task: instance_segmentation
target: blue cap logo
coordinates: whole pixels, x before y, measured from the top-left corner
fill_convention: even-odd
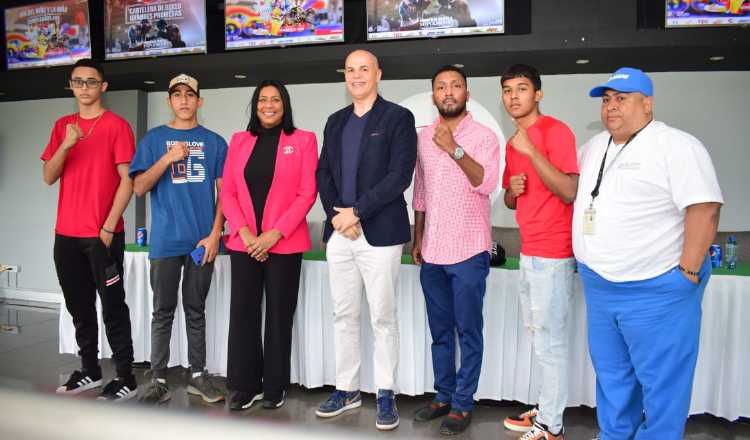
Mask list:
[[[653,83],[649,76],[639,69],[624,67],[619,69],[610,77],[606,83],[592,89],[589,94],[592,97],[600,97],[604,95],[605,91],[609,89],[626,93],[639,92],[646,96],[653,96]]]

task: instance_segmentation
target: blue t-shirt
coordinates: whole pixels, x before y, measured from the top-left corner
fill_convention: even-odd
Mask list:
[[[177,130],[164,125],[148,131],[139,143],[129,171],[131,177],[150,168],[177,142],[186,142],[189,150],[189,156],[184,160],[172,163],[151,190],[151,225],[149,258],[153,259],[187,255],[194,250],[198,242],[210,234],[215,216],[215,179],[221,178],[227,153],[227,144],[221,136],[201,126],[186,130]]]
[[[341,198],[343,203],[346,207],[353,206],[357,200],[357,173],[359,162],[359,155],[363,133],[366,125],[369,114],[369,112],[360,117],[352,113],[345,125],[342,132],[341,185]]]

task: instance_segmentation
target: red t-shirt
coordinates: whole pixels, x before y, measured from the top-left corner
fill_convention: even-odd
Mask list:
[[[68,153],[60,180],[57,220],[55,230],[57,234],[73,237],[98,237],[101,229],[112,207],[115,195],[120,182],[120,176],[117,171],[117,164],[125,164],[131,161],[135,148],[133,131],[126,120],[110,111],[106,111],[96,123],[96,118],[78,120],[78,114],[65,116],[57,120],[51,134],[49,142],[40,159],[46,161],[51,159],[65,137],[67,124],[79,121],[79,125],[84,135]],[[114,232],[124,231],[124,223],[121,217]]]
[[[519,226],[521,239],[521,253],[527,256],[534,256],[548,258],[567,258],[572,256],[572,224],[573,204],[566,204],[546,187],[536,172],[529,158],[514,150],[509,140],[506,146],[506,165],[504,170],[502,184],[504,189],[508,190],[510,176],[526,173],[527,178],[525,192],[517,198],[516,211],[516,219]],[[579,173],[575,137],[572,131],[562,122],[554,118],[542,115],[527,131],[531,141],[550,163],[565,174]]]

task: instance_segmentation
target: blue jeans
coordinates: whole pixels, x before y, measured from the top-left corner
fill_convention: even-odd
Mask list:
[[[643,281],[621,282],[607,281],[582,263],[578,264],[586,299],[590,353],[597,379],[597,414],[603,440],[678,440],[682,438],[689,409],[695,368],[698,355],[702,296],[711,273],[710,261],[707,256],[700,270],[700,284],[691,283],[676,267],[657,277]]]
[[[473,397],[477,389],[481,368],[483,352],[483,301],[486,288],[486,279],[489,273],[489,253],[483,252],[462,262],[448,265],[440,265],[424,262],[421,267],[420,280],[425,297],[429,326],[433,341],[431,346],[433,367],[435,379],[436,399],[441,402],[450,403],[453,409],[463,411],[472,411],[474,404]],[[461,356],[458,374],[456,370],[456,331],[457,329]]]

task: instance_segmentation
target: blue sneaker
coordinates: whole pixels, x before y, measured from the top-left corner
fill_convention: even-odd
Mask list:
[[[380,430],[391,430],[396,428],[399,424],[399,418],[393,390],[378,390],[377,407],[376,428]]]
[[[362,404],[361,395],[359,391],[346,392],[346,391],[335,390],[324,403],[322,403],[316,412],[316,416],[324,418],[328,418],[336,416],[346,411],[360,407]]]

